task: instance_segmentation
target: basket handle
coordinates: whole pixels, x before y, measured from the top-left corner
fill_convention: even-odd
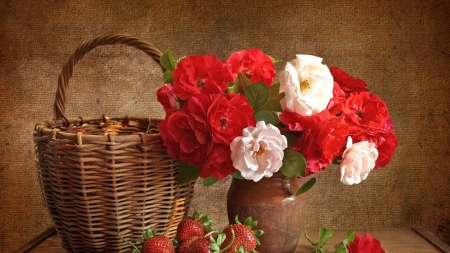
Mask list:
[[[124,44],[139,49],[151,57],[161,68],[163,72],[165,71],[164,67],[160,63],[160,59],[163,53],[153,45],[141,39],[126,35],[110,35],[108,36],[101,36],[88,42],[84,43],[76,49],[74,53],[70,57],[67,63],[63,67],[58,79],[58,85],[55,98],[54,107],[54,113],[55,119],[64,119],[66,125],[70,121],[65,113],[66,95],[66,90],[68,86],[69,79],[72,77],[74,68],[78,61],[82,59],[88,52],[99,46],[105,45]]]

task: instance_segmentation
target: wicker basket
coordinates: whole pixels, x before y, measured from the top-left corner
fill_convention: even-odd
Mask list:
[[[161,52],[152,45],[138,38],[122,35],[99,37],[78,47],[63,68],[59,78],[54,107],[55,120],[42,122],[35,126],[34,138],[38,172],[42,193],[56,229],[62,240],[63,247],[70,252],[130,252],[130,247],[120,239],[119,234],[126,240],[134,242],[139,239],[147,227],[162,233],[169,230],[169,223],[175,210],[176,201],[185,198],[185,211],[188,207],[193,193],[194,182],[181,186],[176,184],[178,162],[170,157],[167,153],[157,127],[160,120],[140,117],[106,118],[68,118],[65,113],[66,89],[75,65],[83,56],[96,47],[103,45],[123,44],[134,47],[143,51],[159,64]],[[172,229],[168,237],[173,238],[176,232]]]

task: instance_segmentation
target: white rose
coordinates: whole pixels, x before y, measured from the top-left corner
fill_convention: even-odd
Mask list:
[[[358,184],[362,181],[366,179],[370,171],[374,168],[376,159],[378,158],[378,151],[375,146],[375,144],[367,141],[364,141],[353,144],[351,137],[348,137],[348,140],[346,148],[342,155],[343,159],[337,171],[337,175],[341,182],[347,185]]]
[[[281,168],[284,155],[283,151],[287,146],[287,138],[281,134],[278,128],[270,124],[266,125],[264,121],[259,121],[256,125],[256,127],[248,127],[243,130],[243,136],[236,137],[230,144],[231,154],[231,158],[233,162],[233,166],[238,170],[245,179],[252,180],[256,182],[260,180],[263,177],[270,177]]]
[[[326,108],[330,100],[333,96],[333,90],[334,82],[331,73],[326,65],[322,64],[322,58],[310,55],[297,55],[295,60],[287,63],[284,70],[279,73],[280,83],[280,92],[285,92],[285,97],[281,101],[282,108],[291,110],[305,116],[317,114]]]

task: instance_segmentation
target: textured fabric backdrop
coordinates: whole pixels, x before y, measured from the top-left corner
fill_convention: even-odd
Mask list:
[[[52,106],[59,72],[62,66],[78,45],[99,36],[119,33],[140,37],[153,43],[163,51],[171,48],[177,58],[187,55],[212,53],[223,59],[236,50],[258,47],[270,55],[285,62],[293,59],[297,53],[319,55],[328,66],[339,66],[352,75],[364,79],[371,90],[385,100],[389,108],[399,140],[399,146],[389,166],[371,173],[368,179],[359,185],[350,187],[342,185],[335,177],[334,167],[319,175],[318,184],[309,192],[306,224],[307,228],[326,227],[344,228],[421,226],[450,243],[449,103],[450,87],[450,1],[387,0],[369,1],[226,1],[222,0],[140,1],[103,0],[57,1],[16,1],[0,0],[0,127],[1,131],[0,152],[0,248],[11,253],[52,225],[41,198],[34,158],[32,135],[34,124],[53,118]],[[124,46],[109,46],[93,51],[80,62],[70,83],[67,100],[67,112],[69,116],[129,115],[163,117],[161,107],[155,103],[155,91],[161,83],[161,76],[156,65],[144,54],[135,49]],[[196,184],[194,206],[210,214],[222,227],[226,222],[225,198],[230,179],[208,188]]]

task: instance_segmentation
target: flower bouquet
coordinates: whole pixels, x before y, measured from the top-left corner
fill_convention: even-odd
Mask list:
[[[165,119],[158,125],[168,154],[181,161],[178,183],[182,184],[198,177],[203,178],[204,185],[210,185],[230,175],[236,178],[257,181],[279,172],[288,177],[306,177],[320,172],[333,163],[340,164],[337,170],[338,178],[346,185],[357,184],[368,177],[369,171],[388,165],[398,142],[394,131],[391,117],[384,101],[375,94],[371,94],[363,80],[352,77],[338,67],[329,68],[322,63],[322,58],[310,55],[297,55],[295,59],[286,63],[284,70],[278,73],[279,82],[274,82],[277,76],[274,65],[278,62],[257,48],[233,52],[224,62],[213,55],[193,55],[175,61],[170,49],[161,57],[161,64],[167,69],[163,76],[165,85],[157,90],[157,98],[165,110]],[[316,179],[313,177],[296,192],[301,194],[313,186]]]
[[[274,65],[278,62],[257,48],[233,52],[224,62],[213,55],[193,55],[176,61],[169,50],[162,57],[160,63],[167,69],[163,75],[164,85],[157,92],[157,99],[166,111],[166,117],[159,125],[160,133],[168,152],[172,157],[181,161],[178,176],[178,183],[182,184],[200,177],[206,187],[231,174],[233,178],[227,197],[227,211],[230,224],[236,215],[243,217],[252,217],[259,222],[260,229],[264,231],[258,251],[267,253],[276,252],[293,252],[303,228],[305,212],[305,192],[315,184],[317,177],[313,177],[301,186],[297,178],[309,176],[320,172],[333,163],[339,164],[337,171],[338,178],[346,185],[357,184],[366,178],[371,170],[387,165],[397,145],[397,138],[393,131],[393,125],[385,102],[376,95],[370,93],[364,81],[352,77],[337,67],[328,67],[322,63],[322,58],[310,55],[297,55],[295,59],[286,63],[284,70],[278,73],[279,82],[274,82],[277,76]]]

